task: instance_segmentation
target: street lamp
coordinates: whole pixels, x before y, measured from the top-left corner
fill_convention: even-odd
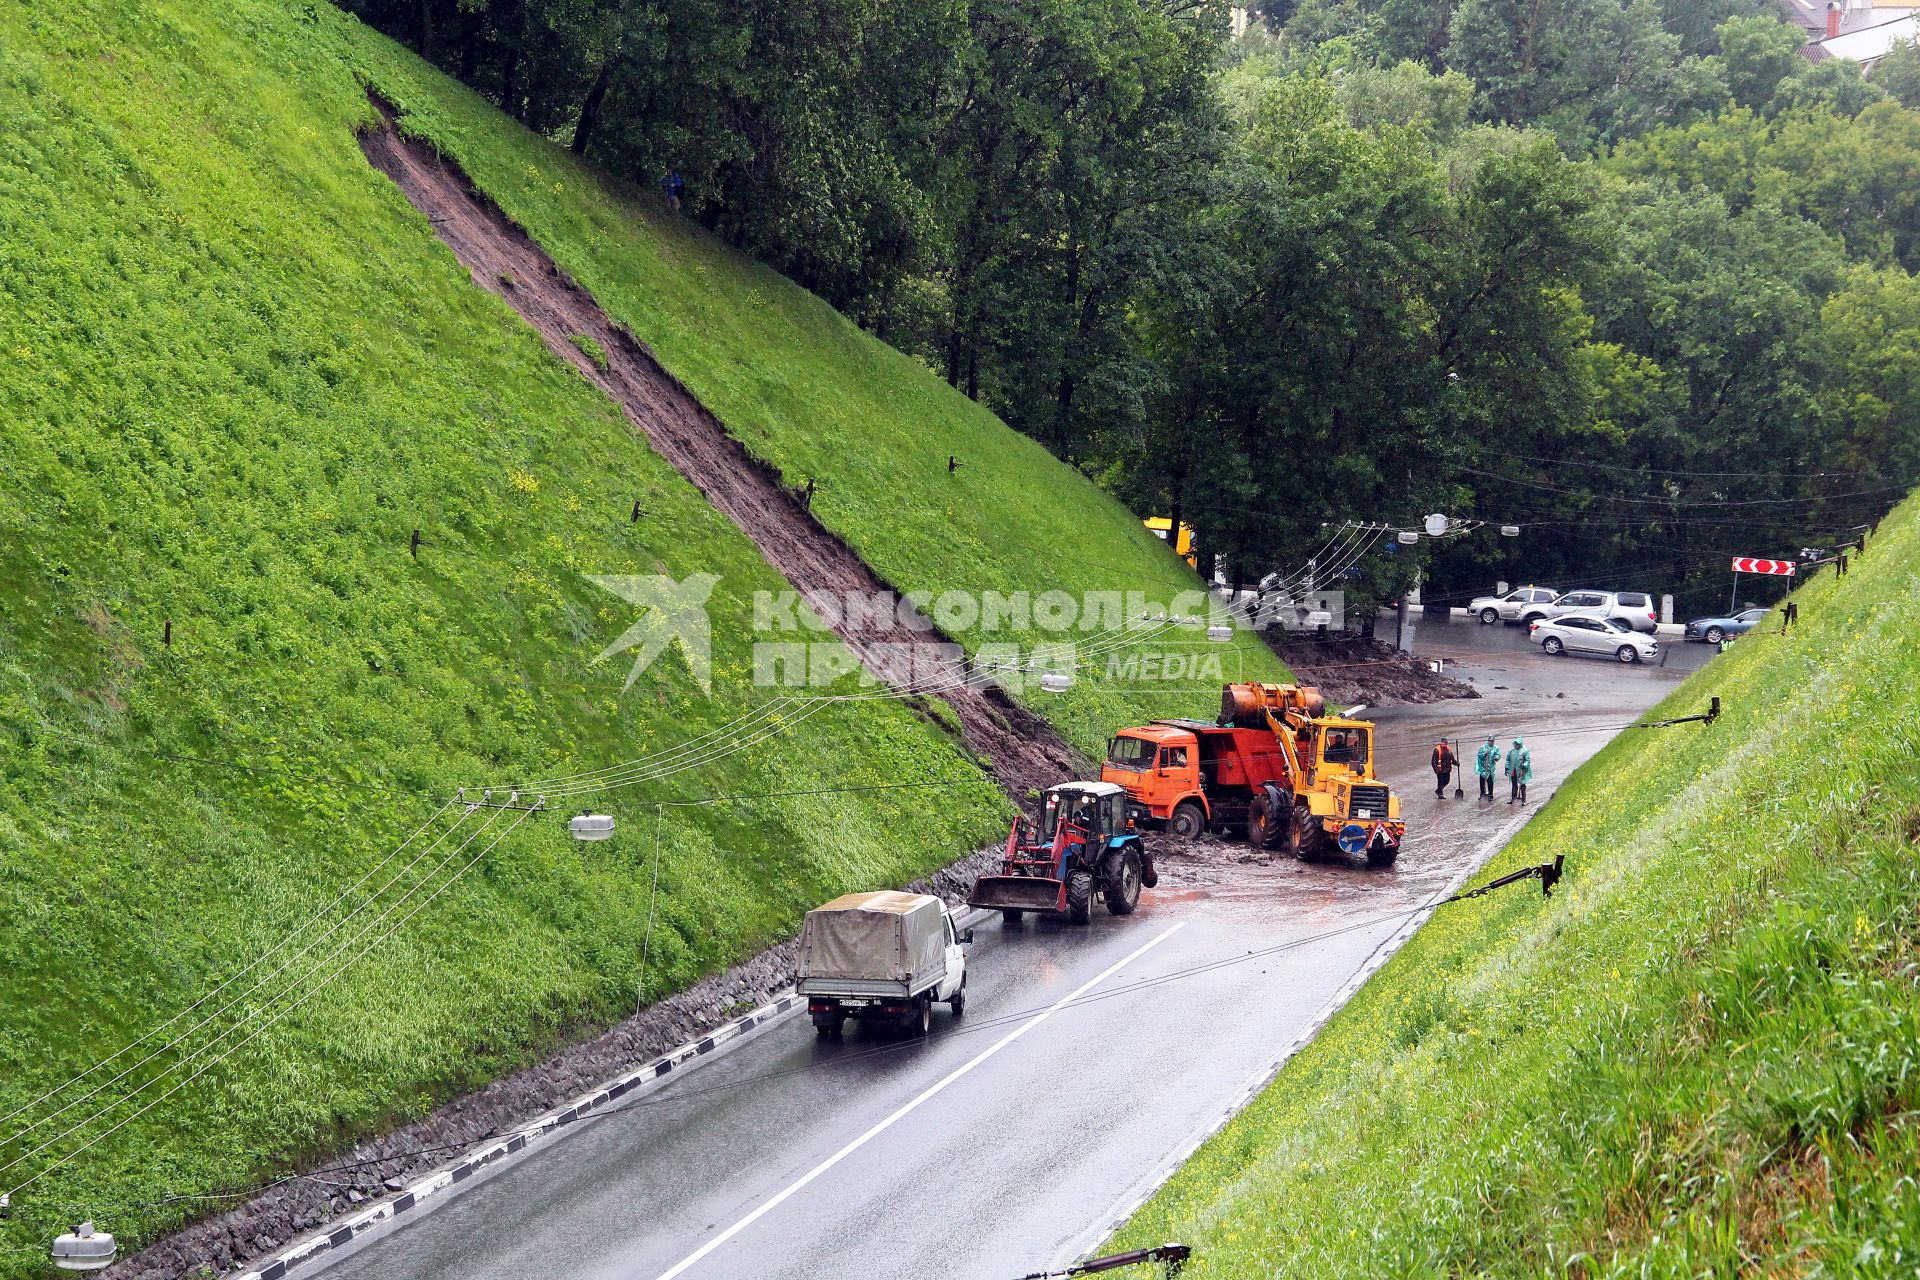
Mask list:
[[[568,829],[574,839],[585,842],[597,842],[611,839],[615,831],[615,819],[611,815],[584,813],[569,819]]]
[[[51,1245],[51,1260],[57,1269],[74,1271],[91,1271],[103,1269],[114,1261],[117,1247],[112,1233],[97,1231],[91,1220],[79,1224],[70,1232],[58,1236]]]

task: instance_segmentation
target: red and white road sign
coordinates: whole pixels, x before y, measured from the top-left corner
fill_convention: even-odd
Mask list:
[[[1732,562],[1732,572],[1737,573],[1784,576],[1793,576],[1795,572],[1795,562],[1791,560],[1770,559],[1747,557],[1733,557]]]

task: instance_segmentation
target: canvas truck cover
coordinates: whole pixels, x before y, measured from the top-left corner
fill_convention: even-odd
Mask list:
[[[923,976],[943,974],[945,967],[944,904],[936,897],[891,891],[845,895],[808,913],[800,937],[797,970],[799,978],[874,979],[911,982]]]

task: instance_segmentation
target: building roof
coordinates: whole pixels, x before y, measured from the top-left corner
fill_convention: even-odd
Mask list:
[[[1869,4],[1862,0],[1839,0],[1840,34],[1845,35],[1873,28],[1914,15],[1920,8],[1914,0],[1900,0],[1896,3]],[[1809,32],[1809,40],[1817,44],[1825,42],[1829,9],[1827,0],[1775,0],[1784,17]],[[1844,54],[1815,54],[1809,47],[1801,52],[1813,62],[1831,56],[1851,56]]]
[[[1888,10],[1877,10],[1883,20],[1876,25],[1856,30],[1843,30],[1842,34],[1819,42],[1819,46],[1831,57],[1846,58],[1867,66],[1875,63],[1899,45],[1912,43],[1920,32],[1920,16],[1910,10],[1903,16],[1888,18]]]

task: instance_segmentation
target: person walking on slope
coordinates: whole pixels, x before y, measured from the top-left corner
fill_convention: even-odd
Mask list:
[[[1521,739],[1516,738],[1505,758],[1505,772],[1510,782],[1511,793],[1509,804],[1526,803],[1526,788],[1531,776],[1531,755]]]
[[[1492,801],[1495,795],[1495,779],[1501,755],[1494,737],[1490,736],[1476,754],[1476,768],[1479,784],[1479,796],[1481,800]]]
[[[1457,758],[1449,741],[1443,738],[1438,743],[1433,750],[1431,757],[1431,766],[1436,777],[1436,798],[1443,798],[1445,789],[1457,764]]]
[[[677,212],[680,208],[686,185],[676,166],[670,165],[659,184],[669,209]]]

